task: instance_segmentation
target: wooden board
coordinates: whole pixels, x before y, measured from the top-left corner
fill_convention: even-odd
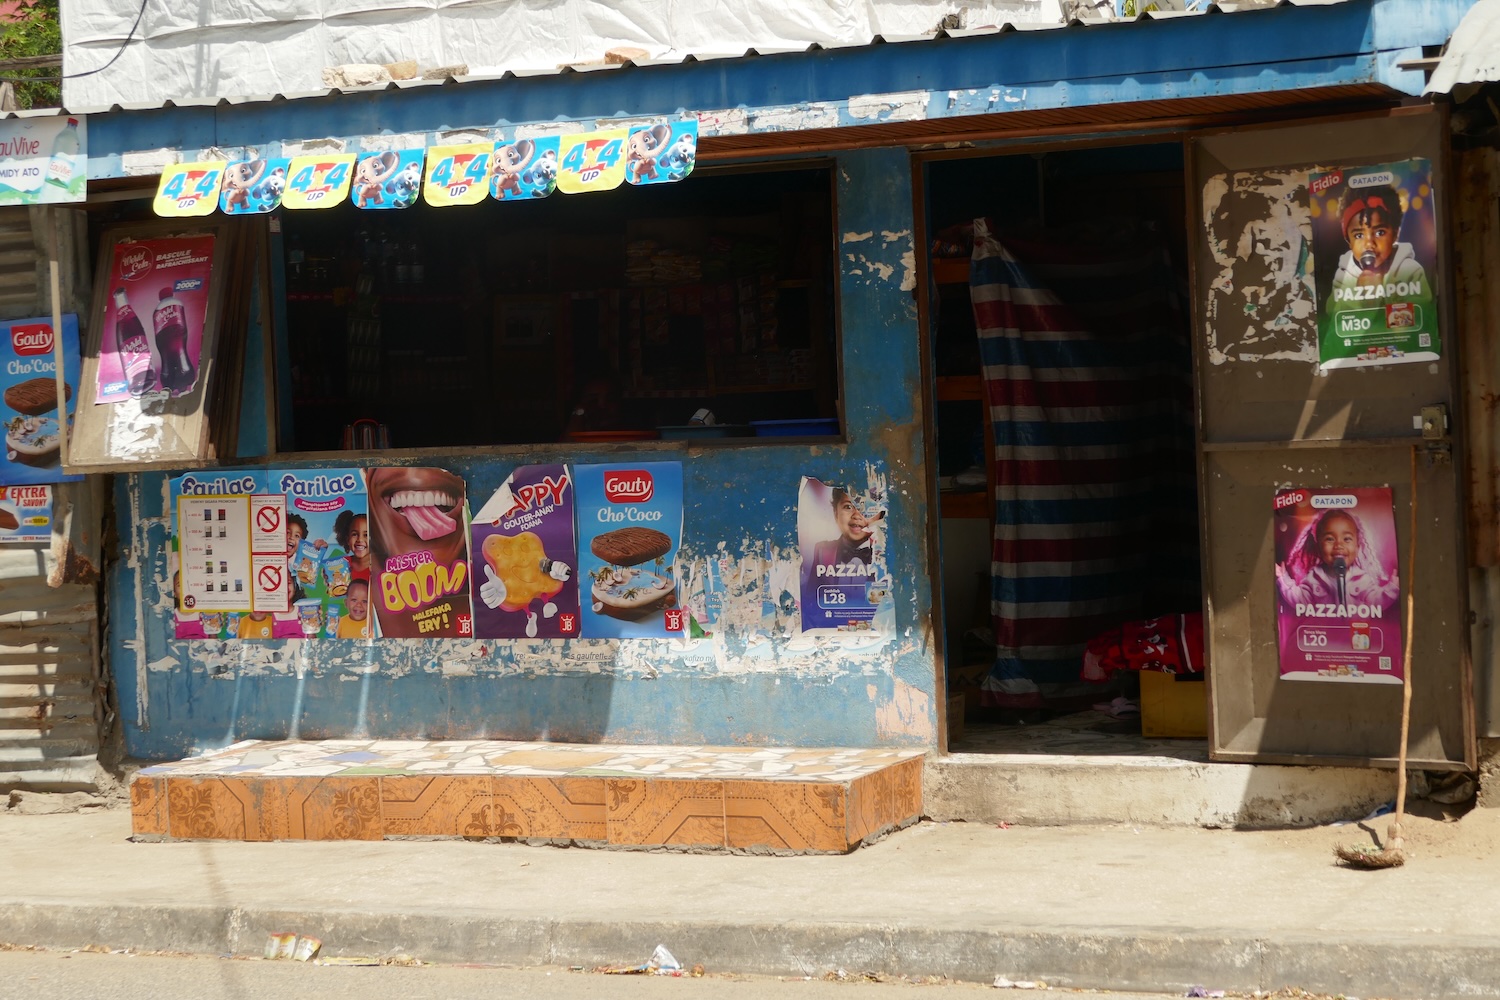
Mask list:
[[[226,302],[233,302],[241,312],[246,300],[235,287],[246,282],[242,242],[263,220],[198,219],[131,223],[107,229],[101,237],[80,376],[78,397],[67,472],[101,472],[201,465],[210,458],[210,434],[216,393],[238,399],[238,384],[229,384],[220,376],[222,340]],[[96,404],[98,374],[105,316],[108,311],[111,254],[116,245],[125,241],[211,233],[215,238],[197,381],[190,393],[171,400],[129,399],[107,404]],[[243,331],[238,340],[243,351]]]

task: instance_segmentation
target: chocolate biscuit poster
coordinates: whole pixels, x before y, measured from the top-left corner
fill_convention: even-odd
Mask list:
[[[582,634],[590,638],[631,638],[680,636],[686,627],[687,613],[679,599],[676,560],[683,524],[682,466],[676,461],[622,465],[588,465],[573,467],[577,493]]]
[[[1280,673],[1283,680],[1400,684],[1402,680],[1402,635],[1397,538],[1391,488],[1281,488],[1274,495],[1275,577]]]
[[[1318,304],[1319,366],[1324,369],[1438,361],[1442,350],[1433,278],[1438,274],[1437,233],[1431,162],[1416,158],[1384,164],[1338,168],[1309,175],[1309,200],[1312,219],[1314,278]]]
[[[178,397],[190,393],[197,384],[214,253],[214,236],[207,234],[140,240],[122,239],[112,247],[102,322],[102,339],[98,362],[96,404],[108,404],[134,397]]]
[[[83,479],[81,475],[64,475],[61,468],[62,433],[71,423],[79,376],[79,339],[77,315],[63,315],[61,352],[64,366],[64,411],[59,413],[56,377],[56,339],[51,318],[21,319],[0,323],[0,353],[5,362],[4,374],[0,376],[3,404],[0,411],[5,437],[5,461],[0,463],[0,485],[49,484]]]
[[[571,638],[580,635],[578,556],[574,524],[574,484],[566,465],[550,464],[517,468],[474,516],[470,527],[471,589],[474,595],[474,635],[479,638]]]
[[[455,638],[472,636],[466,496],[464,479],[446,470],[427,467],[390,467],[365,470],[369,506],[371,554],[374,580],[372,599],[381,636],[401,638]]]

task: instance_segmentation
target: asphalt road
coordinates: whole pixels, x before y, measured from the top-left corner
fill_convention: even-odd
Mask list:
[[[601,975],[558,969],[441,966],[331,967],[283,961],[235,960],[188,956],[123,955],[55,952],[0,951],[0,1000],[316,1000],[640,1000],[664,1000],[689,996],[697,1000],[916,1000],[966,1000],[1041,997],[1042,993],[1014,990],[998,991],[987,985],[963,983],[872,982],[857,978],[847,982],[710,975],[700,978]],[[1090,993],[1091,998],[1130,1000],[1167,1000],[1161,995]],[[1075,996],[1054,991],[1047,996]]]

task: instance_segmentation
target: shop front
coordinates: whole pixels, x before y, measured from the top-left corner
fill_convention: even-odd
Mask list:
[[[470,753],[479,742],[870,754],[901,775],[896,812],[872,818],[840,847],[920,813],[920,754],[946,749],[949,695],[959,692],[964,612],[991,625],[983,697],[1032,709],[1080,681],[1086,641],[1134,619],[1204,613],[1206,753],[1225,761],[1373,763],[1394,757],[1398,700],[1399,599],[1295,602],[1379,606],[1369,670],[1319,656],[1307,684],[1289,678],[1289,652],[1312,623],[1277,611],[1276,497],[1341,490],[1380,513],[1381,568],[1406,567],[1411,486],[1424,513],[1418,571],[1433,602],[1414,643],[1429,682],[1414,695],[1412,759],[1435,768],[1474,764],[1463,572],[1452,428],[1411,422],[1458,410],[1446,254],[1447,122],[1436,109],[1398,107],[1423,79],[1392,60],[1445,39],[1464,4],[1386,39],[1406,3],[1386,0],[1052,32],[988,32],[843,50],[255,102],[89,114],[88,306],[68,470],[113,475],[117,559],[109,569],[106,649],[129,754],[163,762],[252,741],[377,755],[405,741]],[[1429,206],[1414,246],[1435,294],[1380,330],[1413,337],[1400,358],[1319,340],[1324,193],[1309,185],[1340,167],[1351,175],[1408,168]],[[1025,334],[1055,323],[1005,306],[1047,298],[1133,333],[1068,355]],[[1255,75],[1211,57],[1223,22],[1265,44]],[[165,771],[143,783],[138,812],[167,824],[169,783],[203,776]],[[1101,75],[1057,81],[1060,52]],[[1089,232],[1103,249],[1055,239]]]

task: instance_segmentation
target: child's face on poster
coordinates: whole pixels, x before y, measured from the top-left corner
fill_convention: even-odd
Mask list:
[[[1350,224],[1347,234],[1348,243],[1353,256],[1365,271],[1383,272],[1389,263],[1395,247],[1397,233],[1384,212],[1376,209],[1361,214]]]
[[[1337,515],[1327,519],[1320,533],[1319,540],[1323,564],[1331,567],[1336,558],[1341,557],[1345,559],[1346,564],[1353,564],[1359,545],[1358,530],[1351,519],[1342,515]]]

